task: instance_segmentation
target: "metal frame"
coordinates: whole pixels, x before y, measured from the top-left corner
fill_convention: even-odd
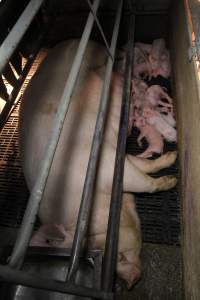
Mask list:
[[[43,194],[45,186],[52,163],[64,122],[69,106],[74,87],[85,51],[94,22],[94,18],[92,13],[90,13],[87,20],[84,31],[81,38],[76,55],[75,56],[70,73],[63,92],[54,120],[52,128],[51,136],[48,143],[46,148],[44,157],[41,162],[39,174],[30,196],[26,210],[18,236],[9,263],[10,267],[19,267],[23,263],[23,259],[30,240],[31,235],[36,218],[36,217]],[[100,0],[95,0],[93,7],[94,11],[96,12],[100,3]]]
[[[97,165],[100,153],[100,149],[103,139],[103,132],[106,119],[108,105],[109,95],[109,88],[111,80],[113,61],[109,56],[108,58],[103,87],[101,96],[99,109],[97,118],[95,128],[89,160],[87,168],[86,177],[84,184],[81,202],[81,205],[79,211],[78,220],[76,228],[75,235],[72,247],[72,252],[69,271],[67,279],[69,280],[71,279],[73,280],[77,270],[80,252],[83,244],[84,237],[86,233],[89,220],[92,203],[92,199],[97,169]],[[110,50],[112,57],[116,56],[115,55],[116,46],[122,9],[123,0],[120,0],[119,2],[113,33]]]
[[[83,241],[86,234],[92,200],[92,196],[100,148],[102,142],[103,132],[108,103],[109,88],[111,77],[122,10],[123,0],[119,0],[118,6],[111,44],[110,48],[107,50],[109,54],[106,69],[100,104],[87,171],[82,197],[77,226],[73,243],[67,282],[57,281],[27,274],[26,272],[17,270],[22,266],[25,254],[27,250],[39,206],[59,139],[62,128],[69,106],[74,87],[94,22],[96,20],[107,47],[107,42],[97,18],[96,14],[101,0],[95,0],[88,18],[68,79],[65,86],[55,118],[51,137],[46,149],[45,158],[43,159],[37,181],[32,191],[19,233],[12,253],[9,262],[9,266],[4,266],[0,265],[0,280],[11,283],[24,285],[32,287],[76,295],[93,297],[97,299],[113,299],[113,276],[116,264],[119,221],[122,192],[122,183],[125,149],[125,143],[128,123],[129,101],[131,74],[133,56],[131,53],[133,47],[134,35],[130,36],[129,49],[126,64],[126,70],[125,87],[123,97],[120,123],[121,127],[119,133],[116,158],[115,175],[116,178],[113,183],[113,188],[108,230],[104,262],[103,287],[103,291],[100,290],[100,281],[97,288],[88,288],[76,285],[73,283],[79,263],[79,259],[83,246]],[[0,65],[2,70],[5,64],[11,56],[11,51],[8,58],[8,54]],[[15,47],[17,45],[22,35],[12,40]],[[20,26],[20,19],[14,27],[16,31],[16,26]],[[42,2],[42,0],[38,2],[38,10]],[[118,218],[112,220],[114,214]],[[26,18],[30,20],[30,16],[26,15]],[[9,36],[13,36],[12,30]],[[130,22],[130,27],[134,23]],[[2,53],[0,47],[0,54]],[[111,243],[113,245],[110,249]],[[133,21],[134,17],[131,17]]]
[[[40,49],[45,35],[48,30],[48,28],[45,28],[41,33],[38,38],[36,42],[35,40],[35,46],[33,50],[33,52],[26,63],[26,64],[23,69],[21,74],[20,74],[19,78],[16,83],[11,94],[9,96],[5,104],[1,113],[0,114],[0,132],[8,119],[12,108],[24,82],[28,74],[37,55]]]
[[[110,291],[110,293],[102,291],[92,288],[84,287],[70,283],[66,283],[62,281],[58,280],[54,280],[45,278],[40,276],[31,275],[24,271],[14,270],[11,269],[6,266],[0,265],[0,280],[15,284],[25,285],[25,286],[53,291],[86,297],[91,297],[97,299],[107,300],[111,300],[113,299],[113,295]]]
[[[28,28],[30,24],[40,8],[44,0],[31,0],[20,17],[19,19],[2,44],[0,48],[0,73],[1,73],[8,62],[10,58],[14,52],[23,36]]]

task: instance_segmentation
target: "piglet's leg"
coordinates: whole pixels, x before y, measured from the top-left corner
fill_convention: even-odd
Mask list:
[[[161,94],[163,97],[164,98],[168,100],[168,102],[172,104],[173,100],[167,93],[162,90],[161,93]]]
[[[142,158],[148,158],[152,157],[153,153],[154,153],[153,149],[150,148],[152,147],[148,147],[143,153],[137,155],[137,157]]]
[[[144,173],[139,169],[136,166],[132,161],[127,158],[125,160],[124,178],[123,187],[124,192],[143,192],[154,193],[154,192],[167,190],[174,187],[176,185],[177,181],[176,177],[174,176],[165,176],[158,178],[153,178],[148,175]]]
[[[158,103],[158,105],[160,105],[164,107],[171,108],[172,110],[173,106],[173,105],[169,103],[164,102],[161,100],[159,100]]]
[[[138,145],[141,147],[142,147],[142,141],[141,143],[142,139],[146,136],[141,132],[138,137],[137,140]]]
[[[166,168],[172,165],[175,161],[177,156],[177,152],[176,151],[172,151],[164,154],[158,158],[153,160],[150,160],[130,155],[125,156],[131,161],[132,165],[133,164],[144,173],[155,173],[164,168]]]

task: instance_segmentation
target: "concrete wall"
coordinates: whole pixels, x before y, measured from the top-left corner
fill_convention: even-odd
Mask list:
[[[177,103],[178,133],[179,156],[181,169],[181,186],[182,208],[182,241],[183,257],[184,275],[185,293],[186,299],[200,299],[200,102],[199,83],[197,73],[196,65],[194,60],[189,61],[188,54],[188,50],[190,46],[190,38],[188,24],[184,8],[184,0],[177,0],[173,10],[173,23],[171,28],[172,46],[171,50],[173,63],[174,75],[174,92]]]

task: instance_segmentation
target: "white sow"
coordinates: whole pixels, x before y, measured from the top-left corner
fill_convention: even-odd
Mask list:
[[[103,47],[93,42],[89,42],[79,76],[56,152],[39,211],[40,220],[43,225],[32,239],[31,245],[66,247],[71,247],[86,171],[99,103],[107,54]],[[23,97],[20,114],[20,141],[24,174],[30,191],[36,180],[41,160],[45,154],[44,150],[50,135],[54,117],[67,79],[78,44],[78,40],[71,40],[56,46],[49,54],[32,79]],[[140,264],[139,255],[141,247],[141,237],[139,220],[135,208],[133,196],[129,192],[147,192],[151,193],[172,188],[176,183],[176,178],[172,176],[166,176],[156,179],[145,174],[155,172],[162,168],[167,167],[175,161],[176,153],[172,152],[164,155],[154,161],[147,160],[127,155],[125,161],[125,170],[123,186],[124,191],[120,225],[120,232],[117,267],[118,275],[126,281],[129,288],[140,277]],[[104,249],[112,183],[121,105],[123,79],[120,72],[113,75],[110,91],[110,102],[108,115],[101,152],[94,196],[94,204],[87,241],[90,248]]]

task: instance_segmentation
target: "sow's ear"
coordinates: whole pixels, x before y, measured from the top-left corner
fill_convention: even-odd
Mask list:
[[[141,273],[140,267],[140,263],[139,259],[135,256],[133,255],[132,250],[129,250],[123,253],[121,251],[118,255],[117,270],[119,277],[125,281],[128,289],[130,289],[133,285],[135,283],[140,279]],[[130,255],[130,260],[129,258]]]

